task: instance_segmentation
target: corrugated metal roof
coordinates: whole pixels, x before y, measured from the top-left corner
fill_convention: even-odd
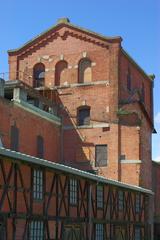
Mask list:
[[[0,155],[6,157],[24,162],[39,165],[48,168],[53,169],[59,171],[65,172],[71,174],[82,177],[83,178],[87,178],[87,179],[102,183],[113,185],[124,188],[136,191],[142,192],[148,194],[152,194],[154,193],[150,190],[136,186],[124,183],[114,180],[105,178],[101,176],[99,176],[80,170],[67,166],[57,163],[53,162],[38,158],[28,155],[18,152],[13,151],[9,149],[3,148],[1,146],[0,151]]]

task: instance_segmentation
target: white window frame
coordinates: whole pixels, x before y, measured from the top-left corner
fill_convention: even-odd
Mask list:
[[[39,169],[33,169],[33,199],[36,200],[43,200],[43,171]]]
[[[78,199],[78,190],[77,192],[78,183],[77,179],[71,178],[69,181],[69,203],[72,205],[77,205]]]
[[[97,192],[96,190],[96,196],[97,208],[103,208],[104,204],[104,189],[103,185],[97,185],[97,190],[96,188]]]
[[[37,220],[39,221],[37,221],[33,220],[35,221],[31,221],[29,225],[29,240],[38,240],[36,239],[40,240],[44,240],[44,222],[42,221]]]
[[[104,240],[104,225],[100,223],[97,223],[95,227],[95,240]]]

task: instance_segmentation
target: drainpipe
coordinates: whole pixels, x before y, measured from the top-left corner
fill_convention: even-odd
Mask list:
[[[92,222],[91,207],[91,202],[92,198],[91,200],[92,192],[92,186],[90,183],[89,188],[89,210],[88,208],[89,212],[88,210],[89,214],[89,240],[93,240],[91,239],[92,237]]]

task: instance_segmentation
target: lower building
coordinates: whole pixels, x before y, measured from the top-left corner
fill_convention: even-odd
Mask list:
[[[41,240],[45,239],[52,240],[77,240],[88,239],[92,240],[113,239],[131,239],[129,240],[151,239],[150,199],[152,198],[152,192],[143,188],[122,183],[76,169],[59,164],[3,148],[0,148],[0,239],[17,240],[28,239],[32,240],[37,239]]]

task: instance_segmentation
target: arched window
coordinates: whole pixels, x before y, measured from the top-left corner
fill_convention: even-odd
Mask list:
[[[79,126],[84,125],[90,125],[90,107],[88,106],[81,106],[83,107],[79,107],[77,110],[77,123]]]
[[[39,87],[44,86],[45,80],[45,68],[44,64],[40,63],[38,63],[34,66],[33,73],[34,87]]]
[[[55,71],[55,85],[58,86],[65,82],[67,79],[66,75],[66,71],[68,67],[68,63],[67,62],[63,60],[64,61],[60,61],[56,64]]]
[[[91,82],[92,80],[92,74],[91,63],[90,59],[85,59],[87,58],[80,60],[79,64],[79,68],[78,81],[80,83]]]

